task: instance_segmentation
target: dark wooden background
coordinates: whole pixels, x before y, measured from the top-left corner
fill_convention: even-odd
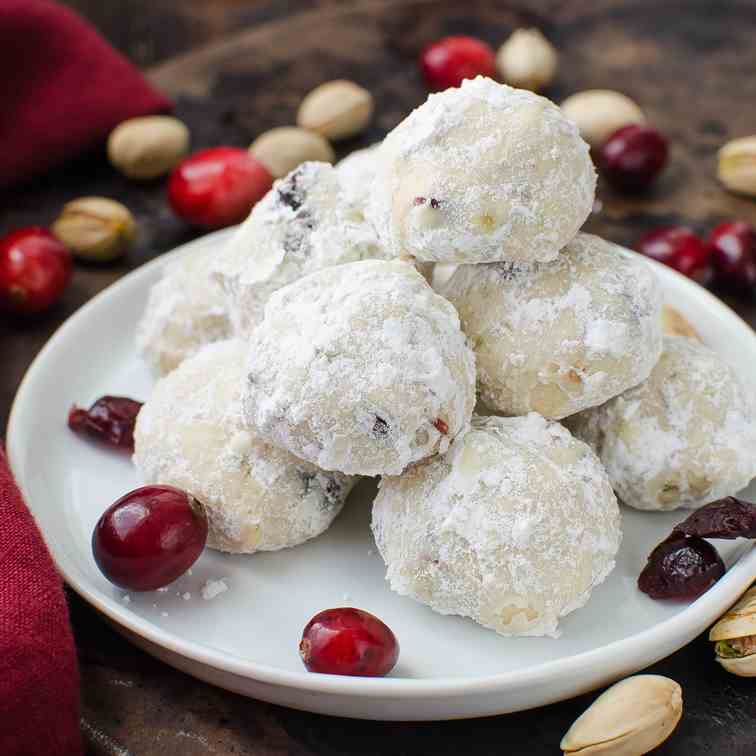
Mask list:
[[[629,245],[645,229],[661,223],[687,223],[702,232],[724,218],[741,217],[756,223],[756,202],[724,193],[715,181],[716,149],[727,139],[756,132],[756,0],[524,0],[520,2],[451,1],[205,0],[68,0],[177,101],[177,112],[191,127],[194,148],[224,143],[246,145],[262,130],[292,122],[298,102],[311,87],[329,78],[349,77],[369,87],[377,99],[377,114],[369,133],[340,147],[340,155],[378,139],[426,96],[414,62],[421,45],[445,33],[473,33],[497,46],[517,25],[534,24],[542,28],[562,52],[558,78],[547,94],[558,102],[574,90],[597,87],[619,88],[634,97],[672,140],[671,165],[651,194],[629,200],[599,186],[600,207],[590,220],[588,229]],[[302,713],[245,699],[200,683],[146,656],[118,636],[79,599],[70,594],[71,612],[81,660],[83,723],[92,754],[153,755],[238,754],[347,754],[429,756],[467,752],[475,754],[555,754],[562,734],[594,696],[587,696],[535,711],[475,721],[423,724],[358,722]],[[0,235],[20,225],[51,222],[64,201],[86,194],[109,195],[126,203],[138,218],[141,238],[125,260],[107,267],[79,266],[63,303],[47,316],[31,322],[0,319],[0,428],[4,428],[17,385],[31,360],[56,327],[86,300],[131,269],[195,235],[167,211],[161,182],[137,186],[114,174],[99,150],[0,198]],[[756,684],[724,673],[713,661],[711,646],[703,636],[651,670],[678,679],[684,690],[685,716],[675,735],[657,753],[744,756],[756,753]],[[756,299],[721,295],[756,327]],[[102,349],[108,345],[86,344],[81,349]]]

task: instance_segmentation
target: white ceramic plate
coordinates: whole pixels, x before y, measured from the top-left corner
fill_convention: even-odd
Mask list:
[[[135,352],[133,335],[151,285],[157,280],[165,257],[139,269],[96,297],[66,322],[37,357],[18,392],[6,438],[11,466],[60,570],[69,584],[139,646],[192,675],[245,695],[311,711],[370,719],[425,720],[482,716],[539,706],[584,692],[651,664],[689,642],[733,602],[756,575],[756,552],[747,542],[718,542],[729,569],[727,575],[694,604],[654,602],[636,590],[635,581],[647,555],[683,515],[623,511],[624,537],[615,572],[594,593],[588,605],[563,620],[560,639],[504,639],[466,619],[442,616],[389,591],[368,525],[373,482],[363,481],[332,528],[323,536],[303,546],[277,553],[233,557],[207,550],[193,570],[166,591],[126,596],[99,573],[90,552],[90,535],[103,509],[140,482],[128,459],[75,437],[64,425],[71,403],[86,404],[107,393],[147,398],[153,379]],[[307,674],[296,652],[301,631],[311,615],[324,608],[350,604],[377,614],[391,626],[402,643],[399,665],[386,680]],[[756,334],[712,295],[670,270],[656,266],[668,298],[693,321],[708,344],[715,345],[751,385],[756,381]],[[208,601],[200,597],[204,582],[223,578],[229,590]],[[175,252],[181,254],[219,243],[228,230],[199,239]]]

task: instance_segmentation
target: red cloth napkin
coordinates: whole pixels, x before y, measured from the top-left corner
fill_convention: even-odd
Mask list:
[[[78,756],[82,751],[79,726],[79,679],[75,648],[61,581],[34,521],[23,501],[9,471],[4,453],[0,448],[0,755],[5,756]]]
[[[2,74],[2,101],[0,109],[0,189],[38,174],[101,143],[115,126],[126,118],[168,110],[172,103],[151,87],[135,67],[103,39],[94,28],[69,9],[48,0],[0,0],[0,70]]]

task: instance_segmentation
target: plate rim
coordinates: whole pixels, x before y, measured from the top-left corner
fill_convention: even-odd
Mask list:
[[[508,689],[543,682],[553,677],[563,677],[587,666],[610,669],[619,649],[628,658],[642,659],[644,667],[682,647],[675,638],[688,634],[691,627],[703,628],[736,601],[756,576],[756,543],[746,547],[721,580],[701,597],[673,616],[645,630],[578,654],[539,663],[529,667],[483,676],[421,678],[365,678],[295,672],[245,659],[198,642],[187,640],[154,624],[113,599],[103,598],[84,584],[75,565],[65,565],[65,553],[56,556],[56,547],[44,540],[62,578],[84,600],[116,624],[148,641],[195,662],[225,672],[270,685],[306,691],[368,698],[397,697],[412,699],[425,697],[444,698],[470,694],[503,693]],[[101,291],[66,319],[56,330],[33,360],[17,389],[11,408],[6,434],[6,451],[12,473],[20,470],[21,442],[20,420],[36,377],[45,368],[49,355],[68,332],[118,290],[127,287],[173,258],[218,241],[234,232],[234,228],[226,228],[189,241],[134,269]],[[673,270],[652,260],[646,260],[656,272],[703,297],[723,318],[748,331],[756,341],[756,331],[724,303],[707,290]],[[15,476],[26,502],[29,498],[22,482]],[[44,529],[35,516],[35,521],[44,538]],[[661,656],[654,652],[654,647],[665,649]],[[672,652],[665,651],[670,642],[675,646]],[[34,517],[34,508],[26,504],[29,510]]]

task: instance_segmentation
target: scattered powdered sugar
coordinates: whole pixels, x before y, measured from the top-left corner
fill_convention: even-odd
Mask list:
[[[603,402],[646,379],[662,351],[661,291],[652,270],[643,259],[595,236],[580,233],[552,263],[519,264],[461,265],[439,291],[456,306],[465,332],[475,345],[481,399],[492,409],[507,415],[521,415],[531,410],[558,419]]]
[[[366,259],[386,256],[371,225],[366,221],[361,208],[345,193],[336,170],[327,163],[306,162],[277,183],[253,209],[250,215],[222,250],[217,252],[213,266],[214,277],[224,292],[237,336],[247,336],[262,319],[265,302],[275,291],[307,274],[330,266]]]
[[[733,370],[714,352],[694,340],[681,336],[665,336],[662,356],[645,382],[628,390],[599,407],[584,412],[566,421],[576,434],[594,447],[606,468],[613,485],[622,501],[638,509],[661,510],[700,506],[709,501],[737,493],[756,475],[756,417]]]
[[[471,429],[456,439],[448,453],[409,468],[402,476],[383,478],[374,504],[372,525],[376,543],[387,566],[387,576],[392,588],[446,614],[462,614],[505,635],[557,635],[558,618],[585,604],[593,588],[605,579],[613,567],[621,536],[619,510],[606,473],[589,447],[571,436],[564,427],[533,413],[521,418],[473,418]]]
[[[410,264],[375,260],[333,267],[314,273],[275,293],[266,305],[264,321],[253,334],[249,348],[248,377],[244,405],[248,425],[270,442],[324,469],[364,475],[400,473],[409,463],[446,449],[453,437],[467,426],[474,403],[474,358],[459,327],[458,315],[449,303],[436,294]]]
[[[162,611],[161,614],[162,617],[169,617],[169,613],[165,611]]]
[[[187,601],[191,599],[191,593],[189,592],[183,592],[185,593],[181,594],[181,598],[185,601]]]
[[[241,393],[245,384],[245,364],[249,347],[242,341],[227,341],[208,346],[158,383],[139,414],[135,430],[135,462],[145,482],[174,485],[190,492],[205,504],[209,523],[208,543],[211,547],[232,552],[250,553],[262,550],[274,550],[299,544],[323,532],[340,511],[355,480],[338,473],[326,473],[280,449],[273,448],[241,424]]]
[[[201,590],[201,595],[204,600],[209,601],[228,590],[228,586],[225,581],[225,578],[221,578],[216,580],[212,579],[208,579],[204,584]]]
[[[498,261],[552,261],[585,221],[593,206],[596,178],[587,143],[582,140],[577,129],[552,102],[529,91],[514,89],[482,76],[430,97],[387,136],[380,148],[377,174],[368,213],[382,240],[395,255],[408,254],[424,261],[480,263]]]
[[[121,599],[124,604],[128,604],[131,603],[131,596],[128,594],[124,594]]]

